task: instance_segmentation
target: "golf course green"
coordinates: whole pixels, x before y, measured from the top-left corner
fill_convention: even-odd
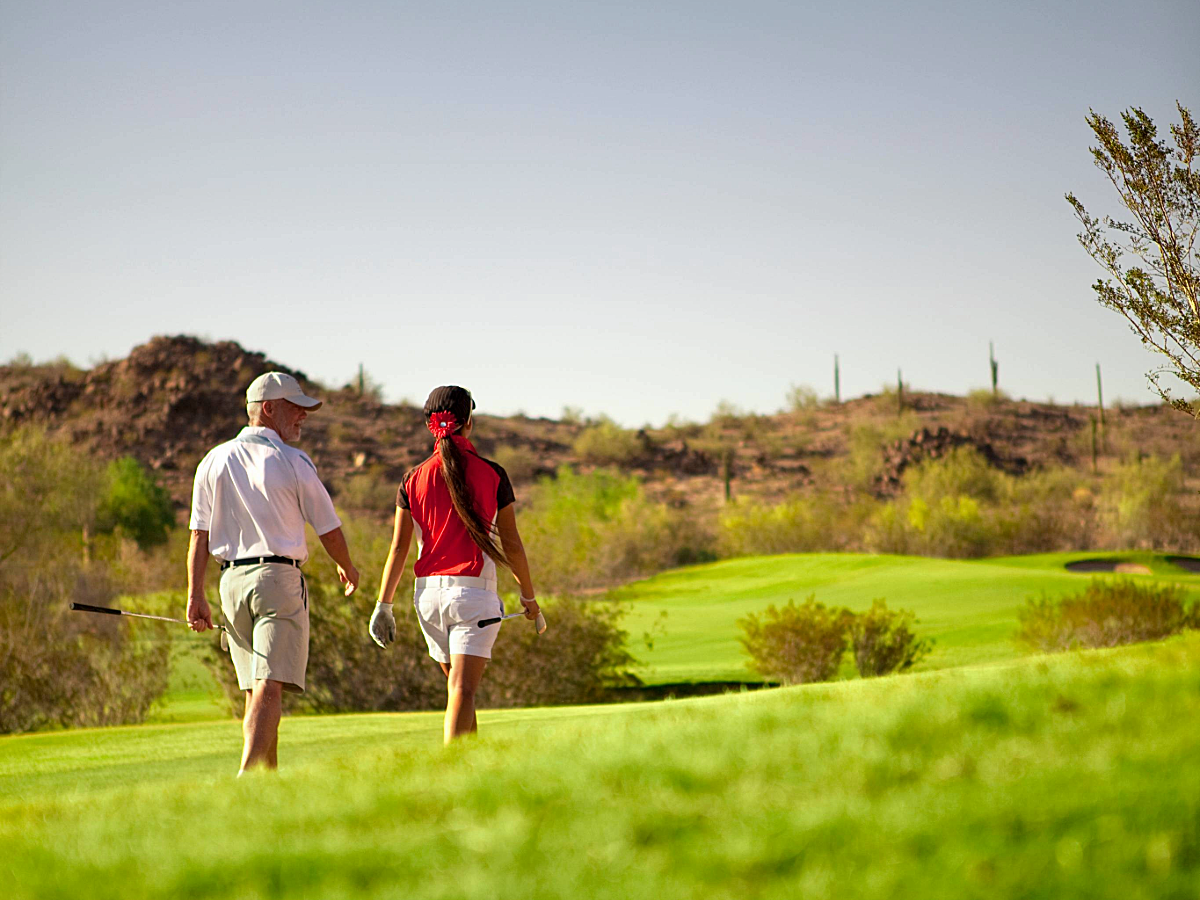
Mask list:
[[[480,713],[481,738],[443,751],[437,713],[294,717],[282,725],[280,773],[233,778],[241,733],[233,721],[36,734],[0,739],[0,873],[7,897],[169,898],[456,898],[927,897],[1134,898],[1194,896],[1200,873],[1200,635],[1191,633],[1161,643],[901,676],[667,702]]]
[[[1029,593],[1074,591],[1090,578],[1062,568],[1079,554],[963,562],[895,557],[818,554],[737,560],[666,573],[615,592],[628,605],[631,635],[660,623],[651,650],[636,647],[648,681],[747,677],[735,621],[744,614],[814,593],[821,602],[863,609],[875,596],[919,614],[918,630],[938,641],[922,672],[683,700],[479,712],[481,737],[443,749],[440,712],[287,717],[280,730],[280,771],[234,778],[241,745],[240,723],[221,715],[206,673],[180,641],[168,699],[148,725],[0,737],[0,883],[12,898],[496,898],[611,897],[615,898],[1196,897],[1200,865],[1200,633],[1114,650],[1030,656],[1011,643],[1017,609]],[[1126,554],[1157,578],[1197,583],[1160,558]]]
[[[793,600],[800,604],[810,595],[823,604],[865,611],[877,597],[885,599],[890,608],[912,610],[917,616],[916,632],[935,641],[931,654],[915,667],[917,671],[1008,660],[1030,652],[1014,643],[1018,610],[1031,595],[1059,595],[1080,590],[1094,577],[1113,577],[1068,571],[1066,564],[1099,554],[1067,553],[979,560],[953,560],[891,555],[816,553],[743,558],[672,570],[613,591],[609,598],[629,605],[623,624],[630,634],[629,648],[639,662],[638,674],[648,685],[761,680],[747,667],[748,657],[739,642],[739,618]],[[1105,559],[1143,565],[1152,574],[1125,576],[1141,580],[1164,580],[1200,587],[1200,575],[1183,570],[1157,554],[1107,553]]]

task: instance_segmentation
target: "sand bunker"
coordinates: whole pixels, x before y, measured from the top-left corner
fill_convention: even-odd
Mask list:
[[[1065,569],[1074,572],[1110,572],[1120,574],[1153,574],[1146,565],[1113,559],[1096,558],[1074,561],[1066,564]],[[1200,566],[1200,560],[1196,560],[1198,566]]]

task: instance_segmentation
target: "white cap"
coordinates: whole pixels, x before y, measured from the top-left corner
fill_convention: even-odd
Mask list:
[[[289,374],[278,372],[268,372],[256,378],[248,387],[246,393],[247,402],[284,399],[313,411],[322,405],[322,401],[305,395],[296,379]]]

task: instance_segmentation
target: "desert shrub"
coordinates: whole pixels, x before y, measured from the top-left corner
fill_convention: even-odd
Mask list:
[[[954,558],[966,558],[986,555],[991,545],[991,534],[979,502],[971,497],[961,495],[956,497],[943,497],[930,501],[920,496],[890,502],[878,508],[868,524],[865,537],[868,548],[877,552],[938,556]]]
[[[918,639],[911,629],[915,619],[913,612],[888,609],[883,599],[874,600],[871,608],[865,612],[854,615],[849,621],[851,647],[859,674],[866,678],[908,669],[928,653],[932,645],[929,639]]]
[[[70,570],[65,566],[47,575],[39,574],[0,587],[0,733],[10,733],[50,727],[102,726],[140,722],[167,685],[170,634],[163,624],[68,612],[71,601],[108,605],[113,600],[114,590],[99,571]]]
[[[126,456],[110,463],[106,470],[104,487],[96,513],[96,529],[100,532],[110,532],[119,528],[131,537],[143,548],[166,543],[169,530],[175,525],[175,513],[169,494],[145,468],[133,457]]]
[[[75,534],[75,551],[79,549],[82,530],[93,517],[102,478],[100,470],[90,458],[65,441],[49,438],[42,429],[24,428],[0,438],[0,569],[24,559],[31,562],[46,547],[61,545],[68,534]]]
[[[1107,580],[1096,578],[1080,593],[1054,599],[1046,595],[1029,598],[1019,613],[1018,640],[1041,651],[1058,651],[1083,647],[1108,647],[1163,638],[1187,628],[1200,627],[1200,610],[1195,603],[1188,604],[1186,592],[1178,585],[1140,584],[1130,579]]]
[[[820,406],[820,399],[816,390],[807,385],[792,385],[786,393],[787,408],[794,413],[815,410]]]
[[[613,604],[563,599],[542,604],[549,626],[544,634],[538,635],[531,624],[522,619],[511,620],[503,625],[480,691],[480,705],[487,707],[506,707],[599,702],[610,698],[613,689],[637,686],[641,683],[630,670],[635,661],[625,648],[626,634],[619,626],[623,608]]]
[[[834,494],[815,494],[810,496],[793,498],[777,504],[767,504],[753,498],[739,498],[720,512],[718,522],[718,548],[721,555],[726,557],[777,553],[844,550],[852,547],[859,534],[863,509],[861,505],[849,504]]]
[[[1101,503],[1101,517],[1112,547],[1158,549],[1184,545],[1192,539],[1199,524],[1195,513],[1185,510],[1182,501],[1183,494],[1182,463],[1177,453],[1167,461],[1155,456],[1131,458],[1119,465],[1104,490]]]
[[[491,458],[505,469],[513,483],[531,481],[537,471],[539,464],[537,455],[528,448],[515,445],[499,444],[493,452]]]
[[[743,633],[741,642],[751,657],[749,667],[765,678],[789,684],[828,681],[836,674],[848,643],[849,614],[845,611],[828,608],[811,596],[799,607],[791,600],[781,608],[771,605],[761,614],[751,614],[738,621]]]
[[[846,427],[848,453],[846,458],[834,473],[836,479],[861,490],[870,488],[883,467],[883,446],[897,440],[907,438],[921,426],[921,420],[910,411],[898,417],[892,416],[879,423],[864,423]]]
[[[740,428],[746,415],[745,411],[730,401],[724,399],[719,401],[710,418],[709,424],[718,428]]]
[[[974,449],[963,447],[937,460],[928,460],[906,472],[904,495],[876,508],[864,533],[864,545],[875,551],[959,558],[1050,551],[1085,546],[1094,539],[1096,517],[1084,477],[1066,469],[1039,470],[1018,478],[991,467]]]
[[[69,612],[71,601],[110,606],[120,581],[107,559],[83,564],[81,533],[93,514],[102,473],[87,454],[34,428],[12,432],[0,441],[0,732],[23,731],[40,728],[115,724],[139,721],[166,686],[169,633],[154,624]]]
[[[988,409],[999,404],[1010,400],[1009,395],[1002,390],[994,391],[989,388],[977,388],[969,391],[966,398],[968,407],[975,409]]]
[[[666,568],[712,557],[712,538],[689,509],[678,509],[647,499],[639,479],[604,469],[581,475],[563,466],[554,478],[542,478],[529,493],[529,500],[517,516],[537,585],[550,593],[569,593],[587,587],[609,584]]]
[[[623,428],[607,418],[601,418],[583,430],[573,443],[573,450],[585,462],[598,465],[627,465],[636,459],[642,452],[642,444],[636,433]]]
[[[397,480],[388,476],[386,466],[369,466],[360,471],[349,474],[342,479],[337,486],[336,498],[338,505],[352,511],[369,513],[378,516],[390,516],[394,513],[398,484]]]

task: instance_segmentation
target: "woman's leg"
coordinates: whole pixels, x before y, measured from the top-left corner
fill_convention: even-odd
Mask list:
[[[452,655],[448,669],[443,663],[443,670],[447,675],[448,700],[444,723],[444,739],[447,744],[456,738],[477,731],[475,711],[475,696],[488,660],[482,657],[466,655]]]
[[[450,664],[440,662],[438,663],[447,679],[449,679],[450,673]],[[471,724],[469,731],[473,733],[477,732],[477,722],[473,713]]]

